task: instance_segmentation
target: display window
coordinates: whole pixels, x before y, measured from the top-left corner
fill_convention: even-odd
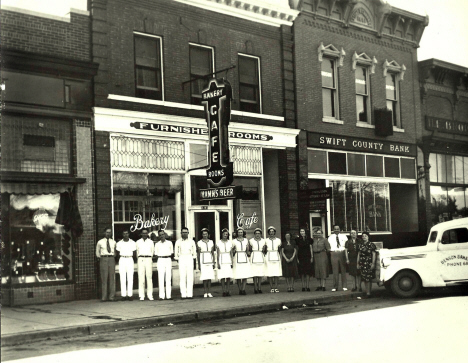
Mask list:
[[[6,194],[9,207],[6,232],[8,235],[6,239],[5,252],[6,258],[2,258],[2,284],[10,282],[14,284],[43,283],[54,281],[66,281],[72,279],[72,240],[70,234],[64,232],[64,227],[56,222],[58,212],[60,204],[60,194],[27,195]]]
[[[255,177],[246,177],[236,176],[235,175],[233,185],[243,185],[242,198],[234,200],[234,220],[235,228],[243,227],[249,239],[253,237],[253,233],[256,228],[263,228],[262,194],[262,183],[261,178]]]
[[[165,229],[168,239],[175,240],[176,233],[182,228],[184,219],[184,176],[180,174],[160,174],[114,171],[113,176],[114,229],[114,240],[121,240],[124,229],[130,231],[130,238],[136,241],[140,238],[141,230],[146,227],[150,232],[154,232],[157,239],[157,230]]]
[[[347,231],[356,230],[360,231],[364,230],[374,232],[391,232],[389,187],[389,183],[377,183],[350,181],[338,180],[340,181],[329,181],[332,188],[332,198],[330,199],[331,219],[332,225],[339,225],[343,231]]]

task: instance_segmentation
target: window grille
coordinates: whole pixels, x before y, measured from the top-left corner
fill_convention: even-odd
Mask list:
[[[254,175],[258,176],[262,174],[262,153],[261,148],[257,147],[245,146],[234,146],[230,146],[231,159],[234,161],[234,175]]]
[[[117,168],[154,170],[179,171],[185,170],[185,148],[183,142],[155,140],[156,139],[146,139],[134,138],[123,136],[111,136],[112,167]]]

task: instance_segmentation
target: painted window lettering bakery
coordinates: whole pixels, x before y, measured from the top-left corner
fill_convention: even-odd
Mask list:
[[[156,218],[154,212],[149,220],[143,220],[142,215],[137,213],[134,217],[135,223],[130,227],[130,231],[133,232],[146,228],[157,227],[164,230],[166,229],[169,221],[169,216],[157,217]]]
[[[181,126],[177,126],[157,123],[131,122],[130,127],[141,130],[146,130],[158,132],[177,133],[196,135],[208,135],[208,129],[204,128]],[[273,140],[273,136],[265,134],[260,134],[244,132],[239,132],[229,131],[229,137],[231,138],[251,140],[258,141],[268,141]]]
[[[368,152],[384,153],[400,155],[416,156],[416,149],[415,145],[394,142],[370,140],[368,139],[348,137],[339,137],[332,135],[308,133],[308,147],[318,147],[332,149],[336,149],[353,151]]]

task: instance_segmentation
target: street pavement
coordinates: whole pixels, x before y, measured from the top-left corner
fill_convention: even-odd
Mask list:
[[[2,346],[20,344],[31,341],[57,337],[67,337],[88,335],[103,332],[164,324],[169,324],[258,313],[283,309],[284,306],[290,308],[299,307],[303,305],[320,304],[357,299],[366,293],[351,292],[351,282],[348,283],[348,291],[331,292],[332,281],[328,278],[325,292],[315,292],[316,280],[311,280],[311,292],[301,292],[300,281],[296,282],[295,292],[288,294],[285,282],[280,281],[280,293],[270,293],[268,284],[262,285],[263,294],[254,294],[252,285],[247,286],[247,296],[238,295],[237,285],[231,286],[231,297],[222,297],[221,287],[216,285],[212,287],[213,298],[203,298],[203,287],[194,287],[194,298],[181,300],[179,289],[173,288],[173,300],[158,300],[157,288],[154,292],[155,301],[139,301],[137,297],[132,301],[107,302],[103,303],[98,300],[83,300],[61,303],[7,307],[2,307],[1,314],[1,328]],[[382,289],[374,284],[374,290]]]
[[[176,339],[169,337],[163,340],[150,340],[151,333],[156,338],[159,332],[147,330],[148,339],[134,339],[139,333],[135,332],[133,337],[128,335],[128,344],[106,344],[104,340],[100,345],[98,337],[92,348],[88,347],[63,352],[58,345],[56,350],[44,355],[9,361],[22,363],[89,362],[107,361],[126,362],[151,362],[156,360],[165,363],[189,361],[193,363],[223,360],[223,363],[240,362],[266,362],[270,363],[296,361],[360,363],[369,360],[381,363],[438,362],[444,361],[457,363],[466,362],[466,326],[468,326],[468,296],[445,296],[436,298],[417,300],[399,305],[384,307],[349,313],[343,305],[347,303],[336,304],[338,310],[343,308],[344,314],[319,317],[312,319],[285,321],[278,318],[278,323],[256,327],[254,322],[247,324],[247,328],[237,328],[227,331],[214,331]],[[55,344],[68,344],[57,340]],[[275,316],[281,313],[269,314]],[[106,339],[112,339],[110,335]]]

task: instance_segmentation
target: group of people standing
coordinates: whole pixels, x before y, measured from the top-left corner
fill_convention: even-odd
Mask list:
[[[197,242],[189,238],[189,229],[182,228],[181,237],[174,245],[168,241],[164,230],[158,230],[159,241],[155,243],[149,238],[147,229],[141,230],[141,238],[136,242],[130,239],[128,231],[124,231],[122,240],[116,243],[111,237],[111,229],[106,229],[104,238],[97,242],[96,256],[100,264],[102,287],[102,301],[115,300],[115,256],[120,255],[119,265],[122,300],[133,300],[133,288],[134,258],[137,262],[139,300],[145,300],[145,286],[147,299],[154,301],[152,275],[153,258],[157,260],[159,295],[160,300],[171,299],[172,257],[179,263],[180,289],[182,299],[193,299],[194,260],[200,270],[200,279],[204,284],[204,298],[212,298],[211,283],[216,274],[221,283],[223,297],[231,296],[230,289],[230,280],[235,278],[240,295],[246,295],[245,287],[248,279],[253,278],[255,294],[262,294],[261,283],[263,278],[267,276],[271,293],[279,293],[278,282],[280,276],[285,277],[288,292],[293,292],[295,278],[301,277],[303,291],[310,291],[310,277],[315,276],[319,284],[315,291],[325,291],[325,282],[329,274],[329,255],[333,273],[334,286],[332,291],[338,291],[339,274],[341,271],[342,289],[347,290],[346,266],[353,279],[353,291],[361,290],[361,280],[365,281],[367,295],[371,294],[371,282],[374,276],[376,253],[376,246],[369,241],[369,234],[365,231],[359,239],[355,230],[351,232],[349,237],[340,233],[340,226],[334,226],[334,233],[326,239],[321,230],[315,231],[313,240],[308,236],[305,229],[301,229],[298,237],[293,240],[290,232],[285,233],[283,242],[276,235],[276,227],[270,226],[267,230],[268,238],[262,238],[262,229],[255,229],[253,238],[247,239],[243,228],[237,228],[235,239],[231,239],[228,229],[222,229],[220,240],[215,243],[210,238],[210,231],[204,227],[202,231],[202,238]]]

